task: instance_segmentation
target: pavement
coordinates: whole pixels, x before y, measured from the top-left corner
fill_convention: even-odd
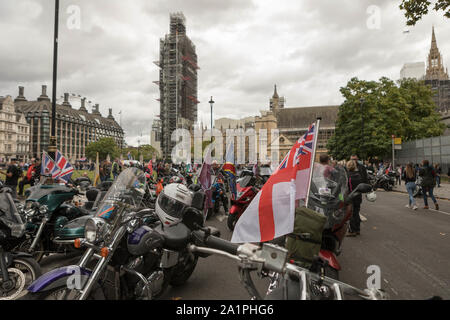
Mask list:
[[[436,187],[433,189],[433,193],[436,198],[450,200],[450,184],[445,183],[441,183],[440,187]],[[393,190],[407,194],[406,187],[404,183],[400,184],[402,185],[395,185]],[[419,197],[422,198],[422,196]]]
[[[343,241],[342,254],[337,258],[342,267],[339,275],[341,281],[360,288],[366,288],[370,276],[374,269],[380,270],[379,285],[395,300],[422,300],[437,295],[450,300],[450,274],[448,270],[450,263],[450,201],[440,201],[440,211],[419,209],[415,211],[404,207],[408,200],[407,194],[396,192],[386,192],[379,190],[376,202],[363,201],[361,212],[366,219],[361,225],[361,235],[356,237],[348,237]],[[249,300],[249,295],[240,282],[236,262],[217,255],[200,259],[192,276],[182,287],[169,287],[162,299],[171,300]],[[53,255],[43,260],[42,265],[44,272],[60,266],[76,263],[79,258]],[[223,213],[207,220],[207,224],[219,228],[222,238],[231,239],[232,234],[226,226],[226,217]],[[253,279],[260,292],[265,292],[268,285],[268,279],[259,279],[255,274]]]

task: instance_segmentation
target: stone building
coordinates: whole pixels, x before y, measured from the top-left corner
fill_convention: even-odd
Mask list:
[[[253,129],[256,140],[254,146],[256,150],[258,160],[262,159],[269,163],[273,159],[279,159],[279,162],[287,154],[298,139],[305,134],[311,124],[316,121],[317,117],[322,117],[320,126],[316,152],[317,159],[320,155],[328,152],[326,145],[328,141],[333,135],[335,131],[335,124],[338,114],[339,106],[323,106],[305,107],[285,108],[285,98],[279,96],[275,85],[274,93],[272,97],[269,101],[269,110],[260,111],[260,116],[250,117],[239,120],[235,119],[221,118],[215,122],[215,127],[222,132],[224,144],[223,148],[225,156],[226,148],[226,129],[242,129],[246,132]],[[235,139],[235,156],[237,153],[237,148],[239,141],[241,142],[240,148],[245,150],[245,160],[249,161],[249,150],[250,144],[248,135],[241,140]],[[267,146],[267,153],[261,155],[260,145]],[[260,129],[265,129],[267,133],[267,137],[260,137]],[[272,136],[272,130],[278,130],[278,135]],[[275,153],[277,148],[278,143],[278,155]],[[224,127],[228,123],[230,127]]]
[[[28,161],[30,158],[30,127],[27,122],[24,115],[16,107],[12,98],[8,95],[7,97],[0,97],[0,162],[7,162],[12,158],[16,158],[20,161]]]
[[[101,115],[98,104],[94,106],[92,112],[88,111],[85,106],[85,99],[81,99],[81,107],[75,110],[69,102],[69,94],[65,92],[63,104],[56,104],[56,131],[57,147],[69,160],[74,161],[86,157],[86,147],[89,143],[94,142],[104,137],[112,137],[119,148],[123,147],[124,139],[124,131],[115,120],[112,114],[112,109],[109,109],[109,114],[106,118]],[[25,115],[26,120],[30,126],[30,140],[31,144],[30,151],[31,155],[40,157],[43,151],[47,151],[49,146],[51,131],[51,122],[52,104],[46,92],[47,88],[44,84],[42,87],[42,94],[34,101],[28,101],[24,95],[24,88],[19,86],[19,95],[14,101],[16,108]]]

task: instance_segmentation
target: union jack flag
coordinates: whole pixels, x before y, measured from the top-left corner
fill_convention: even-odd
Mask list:
[[[59,168],[51,157],[44,151],[43,154],[42,158],[41,175],[46,175],[51,174],[53,179],[56,179],[60,174],[60,170]]]
[[[60,175],[57,177],[61,180],[68,182],[71,177],[73,173],[74,169],[72,166],[62,154],[61,154],[58,149],[55,154],[56,162],[57,167],[60,169]]]

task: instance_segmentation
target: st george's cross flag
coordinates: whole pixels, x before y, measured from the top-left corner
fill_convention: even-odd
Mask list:
[[[308,188],[310,183],[309,178],[313,160],[318,123],[313,123],[309,128],[305,135],[298,140],[263,187],[258,193],[244,212],[236,224],[232,237],[231,242],[235,243],[254,242],[266,242],[293,232],[295,216],[295,200],[302,199],[306,199]]]

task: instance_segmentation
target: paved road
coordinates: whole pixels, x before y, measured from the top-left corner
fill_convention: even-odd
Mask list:
[[[389,293],[391,299],[425,299],[437,294],[446,299],[450,299],[450,202],[441,200],[440,204],[441,208],[440,212],[433,210],[421,210],[415,211],[405,208],[407,201],[407,195],[394,192],[387,193],[379,190],[377,202],[373,203],[364,201],[361,212],[368,220],[362,223],[361,236],[354,238],[345,238],[342,253],[338,258],[343,268],[340,274],[341,281],[365,289],[368,276],[367,268],[372,265],[379,266],[381,273],[381,287]],[[205,259],[200,259],[194,274],[184,286],[176,288],[170,287],[163,299],[199,299],[224,300],[228,299],[247,300],[249,296],[239,281],[235,262],[222,257],[212,256]],[[226,227],[226,220],[219,221],[223,216],[208,219],[208,224],[220,228],[223,238],[230,239],[231,234]],[[56,255],[43,261],[44,269],[48,270],[61,263],[69,263],[68,259],[59,260]],[[267,279],[259,279],[255,277],[255,283],[262,293],[267,287]]]

